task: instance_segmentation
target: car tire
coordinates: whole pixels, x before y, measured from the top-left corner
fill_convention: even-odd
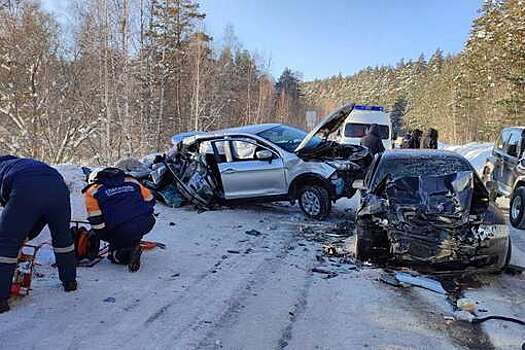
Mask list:
[[[324,187],[316,185],[308,185],[301,188],[298,194],[298,199],[301,210],[309,217],[318,220],[324,220],[330,213],[332,204],[330,196],[328,191]]]
[[[511,197],[509,208],[509,218],[512,226],[519,229],[525,229],[525,187],[519,185],[514,191]]]
[[[356,228],[355,251],[355,255],[358,260],[364,261],[385,262],[389,257],[389,244],[388,239],[383,231],[374,225],[370,224],[363,224],[358,221]]]
[[[374,258],[374,256],[372,253],[373,242],[369,239],[367,239],[359,235],[357,235],[355,241],[355,258],[361,261],[368,261]]]

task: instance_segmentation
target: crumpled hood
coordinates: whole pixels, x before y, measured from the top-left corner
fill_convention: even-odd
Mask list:
[[[410,261],[414,263],[453,264],[451,266],[460,266],[477,256],[483,240],[490,239],[489,235],[482,236],[479,228],[484,218],[488,203],[482,203],[481,207],[473,200],[475,195],[475,174],[471,171],[463,171],[446,175],[436,176],[404,177],[388,181],[385,188],[386,200],[388,209],[386,213],[386,227],[391,244],[391,252],[401,261]]]
[[[351,103],[345,105],[331,113],[331,114],[322,121],[306,136],[295,150],[295,154],[301,152],[312,139],[313,137],[318,136],[322,138],[326,138],[329,135],[338,130],[352,111],[353,111],[355,104]]]
[[[386,195],[392,209],[397,210],[401,210],[406,209],[427,215],[437,215],[449,218],[454,218],[463,223],[468,219],[470,212],[474,188],[474,174],[470,171],[464,171],[446,175],[438,176],[404,177],[389,181],[386,186]]]

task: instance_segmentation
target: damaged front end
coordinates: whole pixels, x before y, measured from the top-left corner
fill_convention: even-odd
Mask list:
[[[429,269],[435,272],[445,272],[477,268],[500,269],[505,265],[509,241],[507,228],[503,219],[490,204],[487,191],[474,171],[460,171],[446,175],[434,176],[406,176],[395,178],[388,176],[370,193],[364,198],[362,207],[358,214],[358,224],[372,230],[370,234],[361,229],[361,235],[376,235],[371,242],[380,247],[369,252],[380,252],[374,258],[386,260],[401,265],[407,265],[422,270]]]

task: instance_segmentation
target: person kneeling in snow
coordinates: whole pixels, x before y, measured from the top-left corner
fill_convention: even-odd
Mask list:
[[[0,156],[0,203],[4,208],[0,216],[0,314],[9,310],[8,299],[10,295],[13,276],[18,262],[18,255],[23,243],[27,239],[31,240],[40,234],[45,225],[49,226],[60,279],[66,292],[77,290],[76,273],[76,261],[73,242],[69,229],[71,217],[70,202],[70,193],[61,175],[56,170],[44,163],[31,159],[18,158],[10,155]]]
[[[132,177],[126,175],[122,170],[115,168],[106,168],[92,171],[88,176],[88,186],[83,189],[88,215],[88,220],[99,239],[109,242],[109,260],[113,263],[127,265],[131,273],[139,270],[142,251],[140,244],[142,237],[151,231],[155,224],[154,211],[155,200],[151,192]]]

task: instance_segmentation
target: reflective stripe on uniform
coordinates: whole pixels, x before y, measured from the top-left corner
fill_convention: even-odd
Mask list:
[[[99,230],[105,228],[105,223],[100,223],[102,224],[95,225],[91,225],[93,229]]]
[[[100,216],[102,215],[102,211],[100,210],[95,210],[93,211],[89,211],[88,214],[89,217],[93,217]]]
[[[135,183],[139,185],[140,185],[140,182],[137,180],[133,178],[129,177],[126,177],[124,181],[126,182],[130,182]]]
[[[95,184],[90,187],[89,188],[87,191],[88,192],[93,196],[96,194],[101,186],[100,184]]]
[[[67,247],[59,248],[60,247],[55,247],[53,248],[55,253],[66,253],[73,252],[75,249],[74,244],[71,245]]]
[[[0,256],[0,263],[7,264],[17,264],[18,260],[17,258],[6,257]]]

